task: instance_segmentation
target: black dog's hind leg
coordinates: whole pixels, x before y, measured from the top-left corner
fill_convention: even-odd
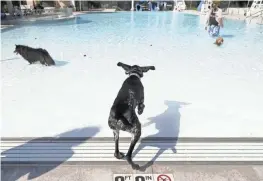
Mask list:
[[[128,163],[132,166],[132,168],[137,170],[140,169],[139,165],[134,163],[132,160],[132,155],[134,148],[136,144],[140,138],[141,134],[141,125],[135,112],[134,111],[133,120],[134,118],[133,122],[136,124],[134,126],[130,131],[132,135],[132,137],[129,149],[126,155]]]
[[[140,137],[141,133],[141,131],[137,131],[139,132],[133,133],[130,146],[126,156],[127,158],[128,163],[132,166],[133,169],[138,170],[140,169],[139,165],[134,163],[132,160],[132,153],[136,144],[138,141]]]
[[[42,57],[40,58],[40,62],[42,65],[46,65],[46,62],[44,57]]]
[[[119,131],[122,130],[127,127],[130,128],[131,126],[128,122],[127,120],[119,119],[121,118],[116,118],[116,115],[114,110],[111,110],[110,115],[108,120],[108,124],[111,129],[113,130],[115,145],[115,150],[114,155],[117,159],[121,159],[124,158],[125,154],[120,152],[119,149]]]
[[[125,154],[124,156],[124,153],[120,152],[119,149],[119,130],[114,130],[113,132],[114,136],[115,146],[115,151],[114,155],[117,159],[121,159],[124,158]]]
[[[116,130],[115,128],[113,132],[114,132],[115,146],[115,151],[114,155],[117,159],[121,159],[125,157],[125,154],[119,151],[119,130],[124,130],[122,131],[128,130],[132,130],[132,126],[124,116],[119,116],[119,119],[115,119],[116,123]]]

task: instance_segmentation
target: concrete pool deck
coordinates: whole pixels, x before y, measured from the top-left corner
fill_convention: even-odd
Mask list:
[[[75,15],[87,14],[92,13],[115,13],[116,11],[116,9],[104,9],[102,10],[98,10],[84,11],[78,11],[72,13]]]
[[[57,165],[2,165],[1,172],[1,180],[6,181],[24,181],[28,180],[39,181],[86,181],[86,180],[93,181],[103,180],[104,181],[115,181],[114,176],[116,174],[120,175],[124,174],[130,175],[131,177],[147,175],[151,176],[153,174],[170,174],[174,177],[172,181],[243,181],[263,181],[263,166],[258,165],[246,165],[242,166],[232,165],[165,165],[157,163],[149,168],[144,172],[132,170],[128,164],[120,165],[114,165],[114,163],[108,163],[101,165],[63,165],[65,164]],[[135,181],[132,179],[128,179],[125,181]]]
[[[245,20],[246,18],[246,16],[242,15],[233,15],[223,14],[223,17],[227,19],[240,20]],[[204,16],[206,15],[200,13],[199,11],[190,10],[181,11],[184,13],[197,15]]]
[[[223,17],[226,19],[237,20],[244,21],[249,20],[246,22],[250,22],[251,19],[250,19],[243,15],[237,15],[231,14],[233,15],[227,14],[223,14]],[[192,10],[186,10],[181,12],[184,12],[182,13],[197,15],[204,17],[205,15],[200,13],[200,12]],[[252,18],[252,21],[251,22],[261,25],[263,24],[263,17],[260,17],[260,16],[256,18]]]
[[[57,16],[53,16],[35,17],[24,18],[14,19],[7,20],[3,22],[0,22],[4,24],[1,24],[1,33],[5,31],[12,30],[10,29],[15,28],[19,26],[28,25],[37,22],[55,21],[65,21],[73,19],[74,19],[77,17],[74,15],[70,16],[66,16],[68,17],[61,16],[63,17]]]

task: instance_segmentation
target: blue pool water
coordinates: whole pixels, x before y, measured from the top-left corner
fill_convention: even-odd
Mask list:
[[[139,63],[146,62],[151,63],[160,62],[169,64],[172,61],[177,61],[184,62],[188,66],[194,62],[207,65],[210,69],[222,67],[226,72],[229,67],[227,63],[231,62],[247,72],[251,67],[257,71],[262,71],[263,47],[263,26],[251,24],[236,20],[225,20],[225,26],[221,31],[221,35],[225,40],[223,46],[218,47],[213,44],[215,39],[210,37],[204,29],[204,20],[198,16],[188,14],[168,12],[126,12],[122,13],[113,13],[80,15],[77,19],[69,21],[37,24],[30,26],[25,26],[2,33],[2,59],[14,57],[13,50],[15,44],[23,44],[35,47],[41,47],[47,49],[55,59],[66,59],[66,61],[74,61],[82,59],[84,54],[93,61],[103,61],[107,62],[120,60],[133,63]],[[234,62],[233,58],[240,61]]]
[[[168,50],[174,48],[180,48],[189,51],[189,49],[210,49],[217,50],[210,44],[214,41],[209,37],[204,29],[203,21],[199,16],[181,13],[163,12],[135,12],[133,13],[117,13],[95,14],[81,15],[75,20],[61,22],[45,23],[37,24],[30,26],[26,26],[2,33],[2,44],[3,50],[8,49],[16,44],[27,44],[33,46],[41,46],[48,49],[48,46],[62,46],[66,47],[77,44],[81,46],[85,44],[86,48],[102,45],[101,50],[105,46],[121,47],[124,45],[132,45],[138,52],[138,48],[143,45],[143,49],[148,55],[155,54],[148,49],[148,45],[160,47],[159,51]],[[253,53],[261,53],[263,42],[263,26],[257,25],[251,25],[247,26],[244,22],[232,20],[225,20],[225,28],[221,29],[221,34],[225,39],[225,45],[221,48],[233,49],[234,53],[243,54],[240,52],[248,53],[248,49],[252,48],[253,43]]]
[[[35,47],[43,47],[56,54],[59,50],[64,49],[63,54],[75,52],[83,53],[88,52],[92,57],[97,56],[108,56],[108,54],[125,52],[122,58],[140,55],[140,60],[143,56],[147,59],[154,58],[160,54],[174,53],[174,58],[183,55],[193,56],[197,59],[205,54],[207,58],[217,54],[217,56],[229,54],[237,56],[236,58],[249,58],[262,56],[263,34],[263,26],[257,25],[247,25],[243,22],[235,20],[225,20],[225,28],[221,29],[221,36],[225,38],[224,46],[218,48],[212,45],[214,41],[204,29],[203,19],[196,15],[168,12],[138,12],[128,13],[117,13],[95,14],[81,15],[75,20],[61,22],[45,23],[37,24],[30,26],[26,26],[2,33],[2,41],[1,41],[3,53],[2,57],[11,56],[10,51],[14,46],[14,44],[24,44]]]
[[[115,65],[120,61],[129,64],[154,65],[157,69],[146,74],[143,79],[146,95],[146,106],[145,113],[139,117],[144,124],[150,118],[162,113],[166,108],[164,104],[164,100],[186,102],[191,104],[180,112],[181,117],[180,136],[262,136],[262,131],[258,125],[262,125],[263,95],[263,26],[251,24],[236,20],[225,20],[221,35],[225,40],[223,45],[219,47],[213,44],[215,39],[210,37],[204,29],[204,21],[202,17],[183,13],[163,12],[122,12],[118,13],[92,14],[80,15],[77,19],[68,21],[36,24],[23,26],[1,33],[1,41],[2,49],[1,60],[3,103],[3,136],[52,136],[69,130],[75,127],[82,127],[86,125],[96,125],[103,126],[98,136],[112,136],[112,131],[108,129],[107,122],[110,107],[125,77],[124,71]],[[59,66],[55,67],[45,67],[34,65],[29,66],[20,56],[13,53],[16,44],[22,44],[46,49],[57,62]],[[145,128],[144,136],[153,134],[157,132],[154,125]],[[163,131],[163,136],[171,136],[168,131]],[[231,129],[237,125],[242,125],[235,130]],[[54,124],[59,124],[59,126],[49,127]],[[16,129],[13,125],[17,125]]]

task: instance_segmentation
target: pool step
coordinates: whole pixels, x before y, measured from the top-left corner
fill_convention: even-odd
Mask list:
[[[205,138],[198,141],[195,139],[186,141],[182,139],[177,141],[174,139],[157,139],[139,141],[135,148],[135,150],[139,147],[139,152],[134,156],[134,161],[149,161],[157,155],[156,161],[171,162],[171,161],[188,162],[248,162],[263,162],[263,140],[247,139],[242,141],[238,141],[234,139],[224,140],[219,141],[215,139],[209,141]],[[118,160],[113,156],[114,150],[114,143],[112,138],[101,140],[92,139],[88,140],[82,139],[63,139],[49,138],[37,139],[30,141],[15,139],[2,139],[1,144],[1,155],[2,163],[23,162],[23,163],[38,162],[110,162],[115,161],[122,162],[125,160]],[[129,139],[120,141],[120,151],[127,152],[129,145]]]

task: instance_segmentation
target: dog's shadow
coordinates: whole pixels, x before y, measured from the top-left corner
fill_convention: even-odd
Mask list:
[[[54,66],[59,67],[61,67],[67,65],[68,63],[69,62],[65,61],[54,60],[56,65]]]
[[[147,123],[143,125],[143,127],[150,126],[148,125],[155,124],[155,128],[159,131],[157,133],[141,139],[141,142],[137,149],[134,152],[134,156],[139,153],[139,151],[147,147],[157,147],[158,151],[154,157],[148,162],[144,165],[140,167],[140,171],[145,171],[148,167],[152,166],[156,159],[167,150],[171,149],[175,154],[176,152],[176,145],[178,138],[180,127],[180,120],[181,116],[179,110],[183,105],[188,105],[188,103],[179,102],[175,101],[165,101],[165,103],[168,107],[163,113],[154,117],[148,118],[150,121]],[[151,138],[162,138],[169,138],[169,144],[162,144],[150,141],[148,141],[153,139]]]
[[[16,57],[12,58],[2,59],[1,62],[10,61],[18,59],[21,59],[19,57]]]
[[[73,148],[83,143],[89,139],[95,136],[100,131],[100,127],[95,126],[93,127],[87,127],[76,129],[71,130],[55,136],[49,141],[53,142],[45,145],[47,146],[42,146],[40,150],[34,150],[30,151],[30,147],[46,140],[48,138],[37,138],[29,141],[23,144],[1,152],[1,156],[12,159],[16,155],[20,152],[24,153],[25,151],[29,154],[32,153],[45,155],[43,158],[46,156],[52,157],[52,154],[59,155],[60,161],[46,161],[46,163],[41,166],[30,166],[26,167],[16,166],[8,168],[8,166],[3,168],[3,173],[1,177],[2,180],[15,181],[19,180],[20,177],[27,175],[27,180],[37,179],[37,178],[54,169],[65,162],[75,154]],[[72,141],[67,141],[67,145],[63,146],[63,150],[59,149],[54,149],[50,150],[48,144],[56,144],[56,142],[62,142],[68,139],[75,138],[79,138]],[[41,161],[38,163],[41,165]],[[11,171],[14,174],[10,174]],[[63,154],[60,153],[63,152]]]
[[[64,61],[54,60],[55,64],[55,65],[52,66],[56,67],[61,67],[66,65],[70,62]],[[44,67],[46,66],[41,64],[38,60],[37,62],[31,63],[37,65],[42,65]]]

